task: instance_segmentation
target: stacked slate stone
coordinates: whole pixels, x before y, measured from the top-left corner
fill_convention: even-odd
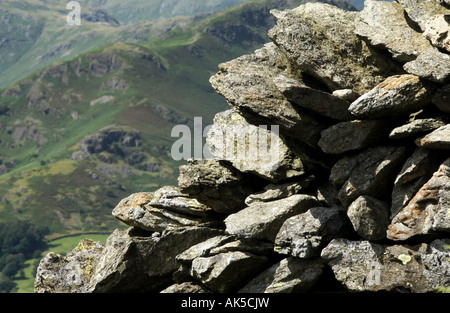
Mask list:
[[[87,240],[65,257],[50,254],[41,261],[35,283],[37,292],[228,292],[277,293],[333,290],[346,291],[434,292],[450,290],[450,9],[449,1],[423,0],[398,0],[394,2],[366,1],[363,12],[349,12],[324,3],[310,3],[288,11],[272,11],[278,23],[268,34],[272,41],[253,53],[219,65],[220,71],[211,78],[211,85],[229,102],[230,110],[217,114],[207,140],[214,159],[190,161],[180,168],[178,187],[166,187],[154,192],[135,194],[124,200],[114,209],[113,215],[131,227],[127,230],[116,230],[104,245]],[[277,153],[268,158],[256,153],[260,138],[270,138],[270,145]],[[225,153],[231,142],[234,149],[243,142],[248,144],[239,154]]]

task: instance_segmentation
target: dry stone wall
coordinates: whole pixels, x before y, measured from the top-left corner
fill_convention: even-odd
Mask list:
[[[35,292],[237,292],[276,293],[338,290],[356,292],[434,292],[450,290],[450,34],[450,7],[448,1],[437,0],[384,2],[367,0],[363,12],[349,12],[324,3],[308,3],[292,10],[272,11],[278,23],[268,32],[272,41],[253,53],[219,65],[219,72],[211,78],[211,85],[229,102],[230,110],[218,113],[207,139],[215,159],[192,160],[180,168],[178,186],[168,186],[157,191],[135,194],[121,201],[113,211],[114,216],[131,227],[126,230],[116,230],[104,245],[86,240],[65,257],[50,254],[41,261],[35,281]],[[271,145],[278,152],[269,161],[257,153],[261,138],[271,138]],[[224,153],[231,143],[235,147],[243,137],[249,152],[243,159]],[[276,125],[280,129],[273,138],[270,127],[258,132],[261,125]]]

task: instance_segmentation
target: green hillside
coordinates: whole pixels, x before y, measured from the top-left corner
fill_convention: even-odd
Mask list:
[[[154,0],[150,1],[136,0],[123,1],[121,0],[83,0],[79,4],[86,4],[104,10],[115,17],[119,21],[123,24],[131,24],[143,21],[163,19],[178,16],[193,16],[199,13],[211,13],[243,2],[246,0]]]
[[[111,211],[121,199],[135,192],[151,191],[166,185],[175,185],[180,163],[173,160],[170,154],[171,145],[177,138],[171,138],[171,129],[178,124],[192,125],[194,117],[202,117],[205,126],[211,123],[215,114],[227,108],[225,100],[215,92],[209,83],[209,78],[218,71],[218,64],[253,51],[268,41],[267,32],[273,25],[274,20],[269,11],[273,8],[293,7],[305,2],[301,0],[252,0],[212,14],[191,18],[179,18],[145,22],[119,27],[110,16],[109,21],[85,23],[68,37],[66,27],[48,27],[48,16],[61,14],[42,6],[43,1],[27,1],[22,4],[11,0],[7,0],[9,12],[14,12],[8,23],[22,19],[29,32],[22,33],[28,40],[17,40],[16,45],[23,45],[24,52],[21,56],[11,54],[10,67],[2,71],[0,82],[15,81],[0,92],[0,222],[26,221],[48,231],[46,238],[50,239],[63,235],[91,232],[110,232],[121,225],[111,216]],[[32,18],[19,12],[34,7],[37,13]],[[0,288],[5,276],[0,274]],[[66,57],[56,62],[63,52]],[[0,48],[9,47],[10,41]],[[72,42],[67,47],[63,42]],[[11,51],[20,51],[10,46]],[[31,69],[41,67],[31,73]]]
[[[65,7],[69,1],[53,0],[2,0],[0,8],[0,89],[6,87],[38,70],[51,65],[56,62],[69,60],[80,54],[88,52],[116,42],[140,43],[157,38],[170,31],[193,23],[208,17],[210,13],[222,10],[239,3],[267,2],[266,6],[270,8],[280,8],[294,5],[303,1],[295,0],[222,0],[130,0],[126,1],[112,0],[79,0],[81,7],[81,26],[71,26],[67,24],[67,16],[71,11]],[[329,0],[345,7],[346,1],[336,0]]]
[[[67,24],[67,15],[71,12],[65,7],[69,1],[51,0],[2,0],[0,8],[0,71],[0,88],[5,87],[41,68],[48,66],[57,61],[68,60],[82,53],[116,42],[125,42],[134,43],[150,40],[180,25],[190,24],[194,21],[205,17],[205,14],[194,17],[198,13],[209,13],[244,1],[242,0],[230,0],[198,1],[174,0],[170,1],[156,0],[149,1],[145,0],[120,1],[110,0],[79,0],[81,7],[81,26],[71,26]]]
[[[173,166],[168,166],[161,158],[164,153],[166,143],[158,138],[164,137],[165,123],[155,112],[155,102],[149,98],[147,82],[158,81],[164,76],[164,71],[158,67],[158,59],[153,59],[149,51],[144,48],[116,43],[96,53],[85,54],[72,61],[54,65],[31,76],[5,91],[0,102],[5,112],[0,119],[3,126],[0,132],[2,140],[2,163],[5,173],[0,177],[1,213],[2,220],[10,215],[17,215],[32,219],[36,224],[49,226],[52,232],[65,232],[71,229],[78,231],[110,228],[112,224],[100,218],[109,214],[112,206],[133,187],[146,189],[155,186],[151,184],[174,175]],[[157,125],[148,133],[144,128],[139,136],[142,142],[139,151],[147,151],[136,157],[139,163],[126,157],[133,158],[138,146],[122,147],[114,132],[123,131],[122,137],[139,132],[135,128],[112,127],[103,133],[112,138],[98,139],[99,143],[105,145],[104,149],[90,155],[71,157],[79,149],[77,145],[83,137],[102,128],[119,123],[125,127],[134,119],[127,112],[142,109],[141,117],[147,115],[149,124]],[[145,162],[153,165],[155,171],[141,171],[133,167],[145,166]],[[137,70],[131,72],[132,67]]]
[[[108,230],[117,225],[109,213],[119,200],[133,192],[155,189],[165,184],[175,184],[179,164],[171,159],[170,150],[174,138],[170,138],[171,130],[177,124],[192,124],[194,116],[202,116],[205,126],[210,124],[215,114],[226,107],[226,102],[209,86],[209,77],[216,72],[218,64],[253,50],[267,42],[266,32],[274,23],[269,11],[279,1],[247,1],[249,2],[209,16],[192,24],[181,26],[155,39],[138,44],[116,43],[76,56],[70,60],[54,64],[36,72],[5,89],[0,100],[0,138],[2,145],[0,159],[0,219],[20,217],[49,227],[52,234],[97,230]],[[128,146],[122,142],[125,138],[134,136],[139,144]],[[88,139],[102,148],[87,153]],[[301,1],[291,1],[289,5],[298,5]]]

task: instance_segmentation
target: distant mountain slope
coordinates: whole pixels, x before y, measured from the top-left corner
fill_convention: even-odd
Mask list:
[[[81,2],[106,11],[115,17],[123,24],[132,24],[143,21],[162,19],[178,16],[193,16],[202,13],[211,13],[243,2],[247,0],[154,0],[150,1],[146,0],[130,0],[126,1],[118,0],[85,0]]]
[[[251,0],[212,14],[144,22],[122,26],[110,13],[94,15],[79,28],[70,28],[62,22],[47,28],[51,22],[64,17],[65,10],[51,10],[42,4],[53,4],[57,0],[19,2],[6,0],[2,8],[7,8],[9,13],[2,16],[2,24],[9,27],[0,29],[7,40],[1,41],[0,55],[8,49],[10,60],[4,63],[0,78],[3,84],[12,81],[6,88],[0,90],[0,222],[25,221],[40,227],[46,226],[50,229],[49,239],[62,235],[87,232],[110,232],[121,225],[110,213],[121,199],[135,192],[152,191],[164,185],[175,185],[180,162],[175,162],[170,154],[171,145],[177,139],[170,136],[174,125],[187,124],[192,128],[193,117],[203,117],[203,126],[210,124],[215,114],[227,108],[225,100],[215,92],[209,83],[209,78],[217,72],[220,63],[254,51],[268,41],[267,32],[275,23],[270,11],[273,7],[281,9],[300,5],[304,0]],[[348,1],[332,1],[350,9]],[[16,23],[19,28],[15,34],[11,33]],[[36,14],[28,13],[32,8]]]
[[[110,212],[120,199],[134,192],[154,190],[162,185],[175,185],[179,164],[170,157],[170,147],[175,139],[170,137],[172,126],[179,124],[192,125],[194,116],[202,116],[205,126],[211,123],[215,114],[226,107],[226,102],[209,86],[209,77],[217,71],[218,64],[254,50],[268,41],[266,34],[274,22],[269,9],[297,6],[304,1],[250,1],[181,26],[154,39],[139,44],[116,43],[76,56],[70,60],[54,64],[38,71],[1,91],[0,106],[0,138],[2,145],[0,156],[0,220],[6,220],[17,217],[48,226],[54,235],[83,231],[109,230],[117,225]]]
[[[116,42],[138,43],[148,41],[180,26],[187,25],[207,17],[208,13],[225,8],[237,3],[258,3],[259,0],[154,0],[150,1],[142,0],[121,1],[117,0],[80,0],[81,10],[81,26],[67,26],[67,15],[70,11],[66,7],[67,2],[58,0],[3,0],[0,7],[0,89],[4,88],[37,70],[50,65],[54,62],[68,60],[80,54]],[[291,0],[284,1],[277,0],[274,6],[289,5],[296,2]],[[341,4],[346,2],[337,0]]]
[[[0,7],[0,84],[0,88],[5,87],[38,69],[52,64],[57,61],[67,60],[79,54],[116,42],[137,42],[149,40],[180,25],[188,24],[205,16],[191,17],[198,13],[211,12],[242,2],[243,0],[188,1],[157,1],[137,0],[128,1],[102,0],[80,0],[82,26],[67,26],[67,15],[70,11],[66,7],[68,1],[52,0],[3,0]]]

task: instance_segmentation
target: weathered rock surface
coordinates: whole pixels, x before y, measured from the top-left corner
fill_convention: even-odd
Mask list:
[[[313,196],[299,194],[284,199],[263,203],[255,203],[244,209],[234,214],[230,215],[225,219],[226,231],[231,234],[265,240],[273,242],[280,228],[285,220],[295,215],[303,213],[313,207],[320,205],[319,201]]]
[[[375,241],[385,239],[386,237],[386,230],[389,224],[389,209],[387,203],[381,201],[372,197],[365,196],[361,196],[350,205],[347,213],[355,231],[360,235],[362,239]]]
[[[408,137],[417,135],[423,133],[429,132],[446,125],[446,119],[442,118],[429,118],[425,119],[415,119],[411,122],[402,126],[396,127],[398,128],[393,129],[389,135],[389,138],[394,139],[402,139]]]
[[[178,183],[181,191],[191,196],[200,202],[209,206],[215,211],[219,213],[233,213],[245,207],[244,201],[246,197],[254,192],[256,188],[250,185],[250,181],[244,178],[243,174],[239,171],[231,166],[228,161],[212,160],[190,160],[187,165],[180,167],[180,174],[178,178]]]
[[[232,110],[218,113],[207,140],[215,154],[215,159],[190,160],[179,169],[178,186],[167,186],[154,191],[136,193],[122,200],[113,210],[112,215],[132,228],[114,231],[105,245],[85,240],[65,257],[50,253],[40,263],[35,282],[36,292],[98,292],[229,293],[240,292],[269,293],[318,291],[383,292],[446,292],[450,291],[450,179],[449,86],[450,72],[446,16],[450,8],[448,0],[398,0],[394,3],[368,1],[363,12],[350,12],[322,3],[305,4],[293,10],[273,11],[277,24],[269,33],[272,42],[254,52],[222,64],[210,81],[215,90],[226,98]],[[139,159],[139,135],[131,130],[114,127],[87,136],[73,158],[90,158],[96,153],[105,154],[118,147],[133,162]],[[254,134],[265,136],[276,132],[270,143],[281,153],[268,152],[269,163],[244,150],[236,150],[240,142],[248,143],[248,148],[259,146]],[[27,100],[45,105],[45,95],[39,90],[33,90]],[[232,134],[229,145],[219,135],[224,132]],[[232,158],[225,153],[228,147],[234,153]]]
[[[364,195],[376,198],[382,198],[387,186],[391,185],[396,173],[404,160],[405,150],[403,147],[395,147],[385,146],[376,148],[370,148],[360,153],[353,157],[345,157],[336,163],[331,172],[330,180],[333,184],[341,186],[338,196],[341,202],[344,206],[348,206],[359,197]]]
[[[150,235],[133,234],[132,229],[127,231],[116,231],[109,237],[104,251],[98,259],[98,263],[87,290],[89,292],[126,292],[141,291],[153,292],[161,290],[171,284],[171,276],[179,267],[174,257],[189,247],[219,234],[219,230],[203,227],[188,227],[186,228],[179,228],[159,234]]]
[[[314,112],[327,117],[339,120],[350,120],[354,118],[348,111],[350,104],[349,102],[329,93],[311,88],[294,79],[281,75],[275,78],[274,82],[278,88],[289,101]]]
[[[355,101],[359,96],[358,94],[351,89],[341,89],[337,90],[334,90],[332,94],[337,97],[343,100],[351,102]]]
[[[407,160],[398,174],[395,180],[391,200],[391,218],[398,214],[409,202],[417,193],[422,186],[427,182],[438,168],[440,164],[436,162],[436,156],[432,151],[419,147],[418,146]]]
[[[328,154],[340,154],[351,151],[360,150],[367,148],[381,142],[381,141],[387,137],[387,128],[388,124],[382,120],[354,120],[347,122],[342,122],[332,126],[321,133],[321,138],[317,145],[322,149],[322,151]]]
[[[395,2],[386,2],[367,0],[364,3],[364,9],[356,20],[356,26],[355,33],[370,40],[371,45],[375,47],[388,49],[395,60],[402,62],[407,62],[413,60],[423,51],[430,48],[430,43],[423,37],[421,33],[409,27],[408,22],[405,18],[404,10],[401,5]]]
[[[403,210],[417,193],[422,186],[428,181],[429,177],[425,176],[424,175],[405,184],[395,185],[392,191],[391,201],[390,218],[393,219],[399,212]]]
[[[447,159],[433,176],[419,191],[404,209],[394,217],[388,230],[387,237],[393,240],[405,240],[414,237],[428,235],[433,235],[440,232],[450,232],[450,217],[449,213],[450,207],[450,159]]]
[[[157,233],[152,234],[138,229],[131,228],[125,231],[117,230],[109,237],[105,247],[100,243],[87,240],[82,241],[73,251],[66,256],[59,256],[53,253],[48,254],[41,262],[35,283],[36,292],[47,293],[69,293],[78,292],[82,293],[109,292],[155,291],[169,285],[171,274],[178,268],[175,259],[176,255],[191,246],[210,237],[218,235],[220,231],[209,228],[181,228],[161,234]]]
[[[47,254],[40,262],[35,282],[35,293],[81,293],[85,291],[85,286],[89,283],[93,276],[98,257],[105,247],[99,242],[95,242],[91,240],[83,240],[69,253],[65,256],[52,253]]]
[[[449,113],[450,113],[450,85],[446,85],[437,91],[432,99],[432,103],[437,107],[444,112]]]
[[[262,272],[238,292],[245,293],[292,293],[307,292],[315,283],[319,278],[323,268],[324,264],[320,259],[312,260],[304,260],[293,257],[288,257],[266,270]]]
[[[310,187],[311,181],[315,178],[311,177],[306,177],[292,183],[278,184],[270,184],[264,187],[263,190],[257,193],[249,195],[245,200],[245,204],[249,205],[255,202],[267,202],[281,199],[286,198],[299,193],[306,188]]]
[[[397,67],[391,60],[387,59],[376,50],[371,48],[354,33],[355,27],[356,12],[349,12],[327,4],[319,3],[308,3],[292,10],[282,11],[271,11],[277,20],[277,25],[269,31],[269,36],[272,40],[286,55],[292,61],[303,71],[317,78],[328,86],[329,90],[346,89],[350,88],[361,95],[385,79]]]
[[[231,110],[216,114],[214,119],[214,123],[208,134],[207,143],[210,151],[217,159],[229,161],[236,168],[242,172],[255,174],[270,181],[276,182],[305,174],[304,166],[301,160],[288,148],[280,137],[277,130],[259,127],[250,124],[239,114]]]
[[[249,55],[245,55],[229,62],[218,65],[220,70],[215,76],[211,77],[210,82],[217,92],[225,97],[232,108],[239,113],[250,123],[254,125],[278,125],[290,135],[300,139],[310,145],[314,145],[318,141],[323,125],[315,119],[306,111],[299,110],[285,98],[275,85],[274,80],[278,75],[286,73],[286,66],[285,58],[275,45],[271,43]]]
[[[410,19],[419,25],[423,32],[426,28],[426,22],[435,15],[448,13],[448,9],[443,5],[441,0],[423,0],[419,1],[415,0],[396,0],[404,9]]]
[[[431,162],[432,156],[431,151],[418,147],[414,152],[408,159],[405,163],[403,167],[397,176],[394,183],[396,185],[402,185],[412,181],[418,178],[429,174],[432,166]]]
[[[180,280],[192,278],[199,281],[209,289],[215,292],[227,292],[243,286],[248,278],[256,274],[268,266],[270,266],[269,259],[264,255],[269,255],[273,249],[273,245],[255,240],[226,235],[219,235],[193,246],[177,256],[176,260],[180,262],[181,266],[174,275],[175,280]]]
[[[287,219],[283,224],[278,233],[275,239],[275,249],[278,253],[290,255],[300,258],[306,258],[317,257],[320,253],[319,249],[323,243],[337,237],[344,237],[349,233],[350,225],[344,210],[341,208],[334,208],[319,207],[312,208],[306,212]]]
[[[156,199],[153,193],[142,193],[134,194],[124,199],[116,206],[112,212],[113,216],[129,225],[141,228],[150,231],[161,231],[179,226],[197,226],[208,222],[207,212],[212,210],[207,207],[199,203],[194,199],[189,199],[186,195],[182,196],[180,192],[176,200],[161,201],[161,194],[165,191],[159,190]],[[171,188],[171,192],[178,192],[175,188]],[[151,202],[157,204],[156,206],[151,204]],[[170,202],[174,203],[171,206]],[[167,187],[164,189],[167,191]]]
[[[211,291],[200,285],[196,284],[192,282],[183,282],[185,283],[178,284],[174,284],[161,291],[161,293],[175,294],[176,293],[185,294],[206,293],[210,293]]]
[[[271,254],[273,248],[273,244],[252,239],[227,234],[223,232],[223,234],[215,236],[191,247],[178,255],[176,259],[182,263],[191,265],[193,260],[200,257],[210,257],[217,254],[236,251],[247,252],[257,255]]]
[[[424,51],[418,56],[416,60],[408,62],[404,65],[404,69],[408,72],[415,75],[428,80],[439,83],[445,83],[450,81],[450,55],[441,52],[436,48],[432,47]]]
[[[416,144],[419,146],[431,149],[450,149],[450,123],[435,130],[422,138],[416,140]]]
[[[368,241],[352,241],[345,239],[334,239],[322,252],[322,258],[328,261],[337,279],[351,291],[357,292],[368,291],[384,291],[403,292],[408,291],[417,293],[436,292],[441,288],[449,285],[450,264],[447,260],[450,255],[450,251],[448,248],[449,240],[437,240],[427,244],[422,244],[415,246],[403,246],[399,245],[389,246],[372,243]]]
[[[212,209],[185,194],[181,193],[180,188],[172,186],[165,186],[155,191],[152,195],[152,199],[147,204],[155,208],[165,209],[184,214],[194,216],[204,217],[208,215],[212,210]]]
[[[267,257],[262,256],[258,256],[248,253],[236,251],[236,252],[221,253],[207,258],[196,258],[193,262],[191,271],[191,275],[195,278],[199,280],[209,288],[217,292],[226,293],[236,289],[237,288],[250,277],[261,271],[268,263]]]
[[[388,78],[378,85],[373,89],[359,98],[349,106],[349,110],[356,118],[378,118],[412,113],[420,110],[431,103],[430,96],[434,90],[433,86],[428,83],[424,83],[417,76],[411,75],[396,75]]]
[[[450,9],[447,15],[442,14],[434,16],[427,20],[425,24],[424,36],[431,42],[433,46],[446,50],[448,52],[450,52]]]

